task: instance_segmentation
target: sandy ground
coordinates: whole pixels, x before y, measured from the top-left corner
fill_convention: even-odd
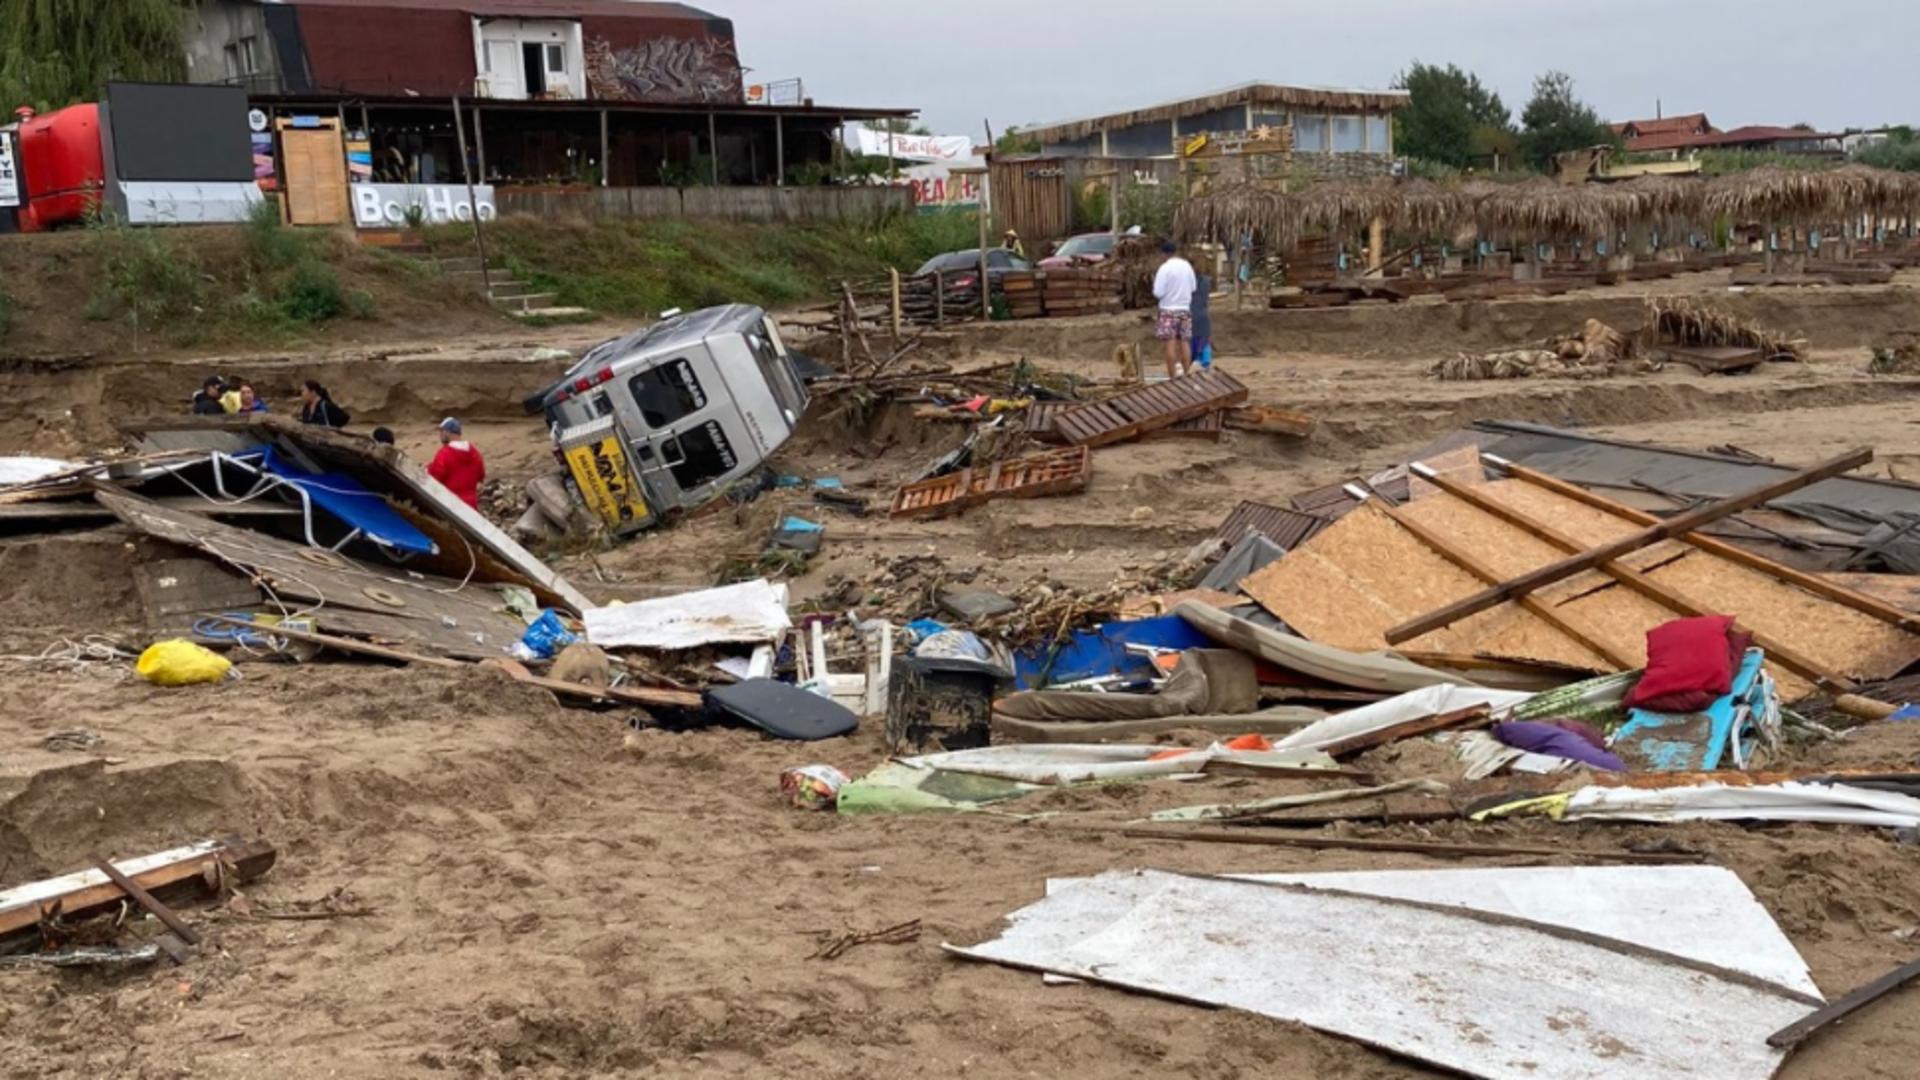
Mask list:
[[[214,943],[193,965],[112,975],[0,971],[0,1076],[258,1077],[895,1075],[1404,1078],[1437,1073],[1305,1028],[964,963],[938,948],[987,936],[1003,914],[1039,897],[1045,877],[1145,866],[1199,872],[1454,866],[1431,858],[1143,841],[1098,831],[1156,807],[1308,790],[1308,782],[1225,779],[1052,796],[1043,823],[988,816],[846,819],[787,808],[777,790],[781,768],[818,761],[858,774],[885,757],[878,729],[804,748],[729,729],[676,734],[631,729],[625,713],[576,711],[491,676],[247,660],[237,683],[167,692],[108,669],[72,674],[0,659],[13,692],[0,699],[0,887],[75,868],[92,850],[127,856],[206,836],[241,832],[274,842],[280,865],[245,892],[255,911],[286,910],[343,889],[368,916],[309,922],[262,921],[232,909],[191,909]],[[1674,371],[1596,381],[1439,384],[1422,375],[1433,349],[1387,358],[1288,349],[1222,360],[1261,399],[1317,414],[1323,429],[1306,443],[1232,432],[1220,444],[1161,442],[1099,450],[1091,490],[1078,496],[994,506],[928,525],[829,516],[828,552],[794,585],[803,601],[885,590],[888,566],[905,556],[935,556],[950,571],[1014,589],[1041,578],[1094,586],[1206,537],[1238,498],[1271,498],[1374,469],[1475,418],[1531,419],[1698,447],[1729,442],[1791,460],[1870,443],[1896,471],[1918,453],[1908,403],[1920,380],[1866,378],[1863,350],[1816,341],[1815,362],[1728,379]],[[1876,831],[1808,826],[1595,827],[1539,823],[1338,828],[1338,833],[1601,849],[1668,843],[1735,869],[1780,922],[1831,997],[1911,956],[1920,917],[1920,851]],[[394,423],[408,449],[430,449],[432,421],[468,402],[469,433],[505,477],[546,468],[544,433],[512,407],[540,376],[529,349],[607,332],[572,328],[490,344],[501,363],[461,365],[461,345],[427,360],[444,385],[424,388],[392,375],[397,362],[283,357],[287,370],[329,362],[370,421]],[[113,573],[125,554],[113,533],[0,543],[5,652],[32,652],[60,633],[140,631]],[[588,590],[611,595],[659,584],[705,584],[728,555],[752,551],[794,497],[775,494],[600,553],[556,560]],[[893,414],[859,430],[811,430],[779,462],[797,476],[834,476],[875,500],[961,435]],[[1920,1047],[1920,998],[1908,993],[1828,1034],[1788,1062],[1784,1078],[1907,1077]],[[1802,754],[1809,766],[1916,765],[1920,728],[1886,725]],[[880,928],[920,918],[920,938],[816,960],[821,935]],[[71,423],[33,426],[0,414],[0,450],[91,437]],[[1384,776],[1425,775],[1445,765],[1430,755],[1390,748],[1365,761]],[[85,753],[44,750],[46,734],[80,725],[105,737]],[[959,351],[987,361],[1008,354],[974,343]],[[1106,375],[1099,361],[1059,363]],[[39,393],[63,392],[40,372]]]

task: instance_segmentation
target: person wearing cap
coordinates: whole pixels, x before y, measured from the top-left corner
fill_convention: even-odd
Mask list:
[[[209,375],[203,382],[202,388],[193,395],[191,413],[197,416],[225,416],[226,412],[221,400],[226,388],[223,381],[218,375]]]
[[[1003,249],[1020,258],[1025,258],[1024,247],[1016,230],[1008,228],[1003,235]]]
[[[441,447],[429,464],[428,471],[432,477],[467,504],[477,510],[479,506],[478,490],[486,475],[484,460],[477,449],[462,437],[462,426],[456,418],[448,417],[439,424]]]

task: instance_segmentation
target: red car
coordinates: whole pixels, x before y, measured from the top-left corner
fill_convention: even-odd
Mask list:
[[[1038,266],[1043,269],[1058,269],[1101,262],[1112,256],[1116,241],[1115,234],[1108,232],[1084,234],[1072,237],[1061,243],[1052,255],[1039,261]]]

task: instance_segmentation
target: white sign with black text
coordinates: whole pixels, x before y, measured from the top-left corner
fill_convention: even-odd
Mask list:
[[[444,185],[372,184],[358,183],[350,185],[356,227],[364,228],[389,228],[409,226],[409,208],[419,207],[417,218],[423,224],[465,223],[473,220],[477,201],[480,220],[487,221],[498,217],[492,185],[475,185],[472,190],[474,201],[470,201],[466,185]]]
[[[21,185],[13,131],[0,130],[0,209],[21,206]]]

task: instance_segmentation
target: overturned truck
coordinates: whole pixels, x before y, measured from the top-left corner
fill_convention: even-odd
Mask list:
[[[591,349],[563,378],[524,401],[529,414],[545,413],[558,455],[586,507],[616,536],[640,531],[671,515],[707,503],[735,481],[760,467],[792,434],[809,401],[795,361],[768,315],[757,306],[729,305],[678,315]]]

